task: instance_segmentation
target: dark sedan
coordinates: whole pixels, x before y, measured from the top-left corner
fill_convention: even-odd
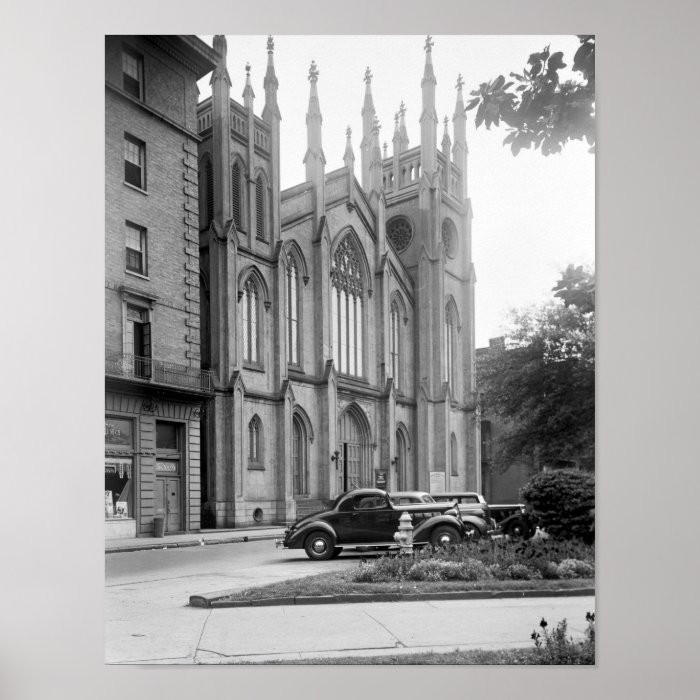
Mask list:
[[[378,489],[357,489],[340,495],[328,510],[301,518],[285,531],[284,539],[276,541],[276,546],[291,549],[304,549],[308,557],[315,560],[324,560],[338,555],[345,548],[384,549],[398,546],[393,537],[399,529],[399,519],[405,511],[412,517],[414,544],[420,546],[429,544],[436,547],[461,543],[465,535],[465,527],[452,504],[438,503],[407,504],[399,506],[394,505],[386,492]]]

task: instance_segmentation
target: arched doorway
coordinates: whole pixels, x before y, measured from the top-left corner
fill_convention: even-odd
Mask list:
[[[298,415],[294,415],[293,420],[293,492],[294,496],[301,495],[308,495],[309,491],[308,484],[308,441],[306,432],[306,428]]]
[[[356,407],[351,406],[339,417],[338,444],[339,454],[337,476],[337,492],[340,493],[355,488],[369,487],[373,485],[370,475],[369,442],[369,433],[366,421],[360,412]]]
[[[407,462],[407,455],[406,442],[403,434],[401,430],[396,430],[396,452],[395,473],[391,482],[397,491],[402,491],[407,490],[406,468]]]

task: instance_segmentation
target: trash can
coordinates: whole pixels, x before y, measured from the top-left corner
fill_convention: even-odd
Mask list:
[[[154,537],[164,537],[164,516],[154,516]]]

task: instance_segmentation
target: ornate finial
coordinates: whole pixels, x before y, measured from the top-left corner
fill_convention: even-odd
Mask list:
[[[402,118],[404,116],[406,112],[406,108],[404,102],[402,101],[400,105],[399,113]]]
[[[431,53],[432,47],[435,44],[433,43],[431,35],[427,35],[425,44],[424,49],[426,52]]]
[[[346,130],[346,136],[349,140],[350,139],[352,132],[352,130],[349,124]]]
[[[309,74],[308,78],[312,83],[316,83],[318,79],[319,72],[317,68],[316,64],[314,60],[312,60],[311,65],[309,70]]]
[[[368,84],[370,84],[373,76],[369,67],[369,65],[366,69],[364,78],[364,82]]]
[[[247,77],[249,77],[251,68],[251,66],[249,62],[247,62],[245,68],[247,75]]]
[[[461,72],[458,76],[456,87],[459,90],[461,90],[464,84],[464,82]]]
[[[268,53],[273,53],[274,49],[274,41],[272,35],[268,35],[267,44],[267,49]]]
[[[375,133],[378,133],[381,127],[378,117],[375,114],[374,118],[372,131]]]

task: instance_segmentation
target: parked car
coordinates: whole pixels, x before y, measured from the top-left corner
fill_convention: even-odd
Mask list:
[[[434,499],[428,492],[414,491],[406,491],[402,492],[390,492],[389,496],[394,505],[398,505],[416,503],[435,503]]]
[[[488,505],[485,510],[481,507],[477,508],[473,508],[473,512],[468,508],[462,509],[462,503],[460,503],[458,498],[444,499],[437,500],[438,496],[443,496],[444,494],[432,495],[426,492],[416,491],[409,492],[390,492],[389,496],[395,505],[399,505],[409,503],[433,503],[440,502],[459,503],[460,517],[464,523],[467,536],[471,539],[478,539],[489,534],[489,531],[495,529],[495,524],[488,519],[487,511]]]
[[[476,538],[490,534],[496,530],[496,524],[491,515],[488,504],[482,495],[476,492],[447,492],[430,494],[436,502],[445,502],[456,503],[463,521],[475,524],[474,518],[478,519],[482,523],[483,527],[476,527],[471,536]]]
[[[520,504],[505,505],[501,504],[489,504],[489,511],[496,523],[500,532],[512,539],[529,539],[535,534],[536,528],[536,524],[532,517],[527,513],[524,505]]]
[[[324,560],[339,555],[344,548],[377,549],[397,547],[394,537],[399,528],[399,519],[405,511],[412,515],[414,545],[446,546],[461,543],[466,533],[465,526],[451,503],[423,503],[394,506],[387,492],[377,489],[356,489],[342,494],[336,499],[329,510],[309,515],[297,520],[289,529],[285,530],[284,538],[276,541],[276,546],[291,549],[303,549],[311,560]]]

